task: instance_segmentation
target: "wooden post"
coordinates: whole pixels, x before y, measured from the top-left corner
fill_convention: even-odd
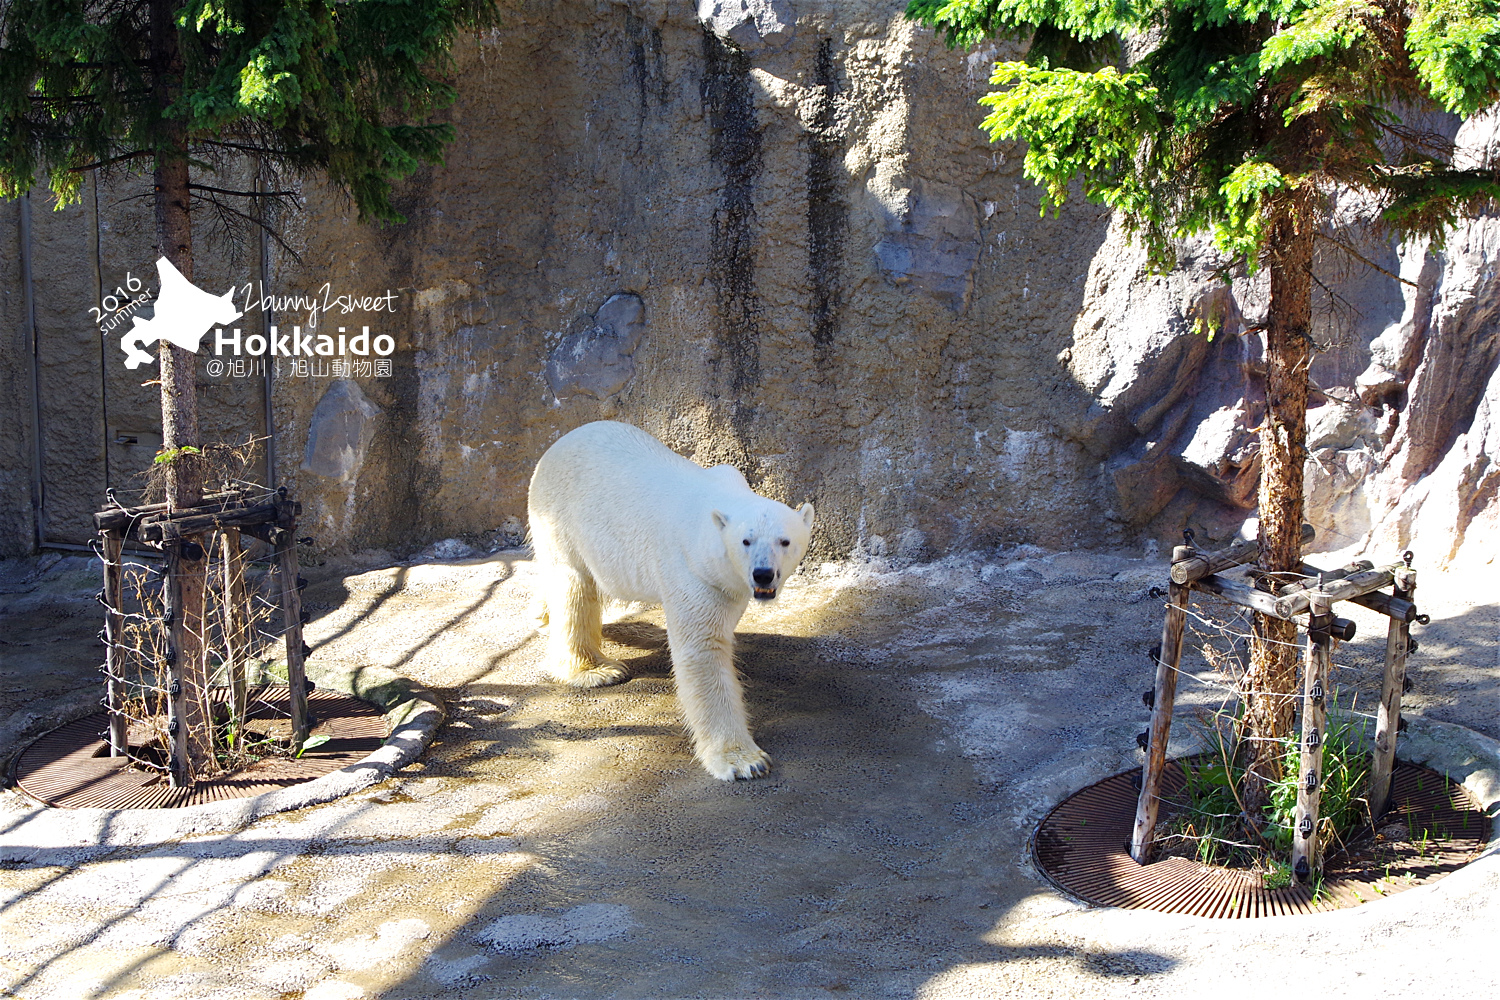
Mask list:
[[[1327,701],[1329,677],[1333,600],[1327,595],[1315,592],[1311,595],[1310,612],[1305,659],[1300,764],[1298,774],[1298,799],[1294,817],[1292,869],[1299,882],[1308,882],[1321,867],[1318,832],[1320,802],[1323,778],[1323,748],[1326,736]]]
[[[123,533],[119,531],[101,532],[103,564],[103,597],[106,607],[105,641],[106,645],[106,703],[108,712],[110,757],[125,756],[129,750],[126,719],[123,708],[125,695],[123,674],[124,658],[118,646],[123,641],[122,586],[122,565]]]
[[[1169,600],[1165,615],[1160,651],[1156,667],[1153,714],[1142,772],[1142,779],[1131,843],[1131,856],[1140,864],[1147,864],[1158,815],[1160,781],[1164,769],[1188,604],[1192,585],[1173,582],[1169,584]],[[1190,546],[1176,546],[1173,553],[1173,565],[1195,558],[1197,552]]]
[[[1368,796],[1371,818],[1377,818],[1384,814],[1387,807],[1400,721],[1400,704],[1405,682],[1405,663],[1409,648],[1409,622],[1393,616],[1389,622],[1385,665],[1380,706],[1378,710]],[[1412,601],[1416,582],[1416,572],[1408,567],[1397,572],[1393,595],[1396,600]]]
[[[183,666],[184,634],[186,629],[181,559],[181,542],[174,541],[165,544],[166,574],[164,593],[164,610],[167,624],[168,708],[168,731],[171,743],[170,783],[172,787],[184,787],[191,784],[193,778],[188,745],[188,728],[187,691],[183,681]]]
[[[293,742],[299,750],[308,733],[307,694],[303,647],[302,621],[299,590],[297,584],[298,571],[295,534],[295,521],[289,520],[283,522],[276,534],[276,547],[282,595],[282,606]]]
[[[248,618],[244,583],[240,532],[236,529],[226,529],[220,533],[223,569],[222,626],[224,634],[226,667],[231,691],[231,717],[237,740],[243,739],[244,722],[247,711],[247,693],[246,662],[248,654],[244,641],[244,631]]]

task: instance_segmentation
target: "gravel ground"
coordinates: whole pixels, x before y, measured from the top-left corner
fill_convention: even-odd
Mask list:
[[[313,670],[392,669],[439,692],[451,715],[424,758],[379,785],[338,801],[266,818],[243,829],[121,850],[34,843],[28,862],[0,865],[0,997],[336,1000],[436,997],[839,997],[1390,996],[1409,992],[1489,997],[1500,860],[1491,855],[1445,881],[1345,912],[1227,923],[1085,906],[1054,891],[1029,862],[1026,839],[1047,808],[1091,780],[1138,765],[1149,649],[1159,634],[1164,563],[1104,555],[1023,550],[895,570],[880,563],[824,565],[795,577],[774,604],[754,606],[740,626],[738,651],[758,740],[776,761],[766,780],[718,783],[693,762],[675,705],[659,611],[617,606],[606,634],[634,676],[619,687],[577,694],[543,682],[528,605],[534,566],[519,552],[454,563],[323,566],[306,592]],[[85,558],[0,561],[0,757],[96,700],[97,573]],[[1419,595],[1428,613],[1407,711],[1500,738],[1500,581],[1425,573]],[[1372,706],[1384,621],[1354,607],[1362,635],[1339,651],[1344,696]],[[1217,687],[1185,682],[1181,713],[1219,703]],[[24,810],[18,792],[0,792],[0,834]]]

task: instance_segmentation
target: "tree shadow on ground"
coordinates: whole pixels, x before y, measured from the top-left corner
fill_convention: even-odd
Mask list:
[[[876,658],[836,641],[751,631],[738,636],[738,658],[758,739],[776,758],[769,778],[720,784],[699,769],[674,714],[665,632],[652,611],[605,627],[608,650],[631,666],[629,683],[587,693],[516,681],[505,661],[534,635],[454,672],[443,688],[454,714],[423,759],[317,832],[276,832],[339,804],[265,821],[230,837],[113,852],[107,859],[177,865],[138,884],[139,901],[84,931],[65,952],[41,957],[14,991],[37,987],[51,966],[170,901],[202,891],[196,880],[217,862],[266,861],[260,873],[208,901],[164,939],[170,948],[231,915],[280,864],[343,856],[350,868],[383,854],[450,859],[445,870],[406,882],[439,899],[467,890],[471,861],[523,854],[529,859],[450,913],[398,893],[390,904],[374,882],[317,927],[323,937],[371,933],[379,923],[418,914],[434,928],[416,969],[370,989],[388,1000],[432,996],[563,995],[585,997],[799,995],[920,996],[932,990],[982,993],[1011,978],[1055,980],[1082,994],[1107,994],[1172,970],[1173,959],[1148,952],[1009,940],[1002,932],[1023,900],[1053,893],[1026,864],[1026,760],[1002,705],[995,737],[998,758],[1016,757],[1013,776],[978,771],[947,725],[927,714],[911,663]],[[1485,711],[1500,683],[1492,637],[1496,609],[1487,607],[1433,622],[1414,671],[1428,716]],[[36,863],[56,870],[0,907],[0,915],[41,904],[60,882],[93,877],[89,864],[67,849],[39,846]],[[503,787],[510,819],[490,823],[479,806],[447,819],[443,797]],[[480,603],[463,594],[435,619],[420,648],[475,612]],[[105,992],[139,985],[148,956],[105,977]],[[406,808],[441,814],[410,830],[384,819]],[[277,919],[268,915],[248,931],[264,937],[248,953],[268,954]],[[415,803],[406,795],[432,778],[447,790]],[[1079,691],[1102,680],[1098,672],[1068,676]],[[874,593],[854,602],[884,608]]]
[[[382,998],[558,994],[581,997],[917,996],[933,978],[966,966],[1012,962],[1057,964],[1084,983],[1155,975],[1173,964],[1159,955],[1058,946],[1016,947],[984,940],[1015,902],[1046,888],[1021,867],[1028,832],[1004,821],[1006,789],[977,780],[973,768],[945,744],[942,726],[915,707],[897,671],[882,668],[810,638],[762,633],[739,634],[737,654],[758,741],[776,760],[770,776],[753,782],[715,782],[692,761],[685,732],[676,726],[620,724],[604,706],[671,697],[665,632],[656,621],[639,618],[606,626],[607,651],[628,663],[633,678],[618,687],[553,699],[572,719],[513,719],[512,737],[498,719],[475,731],[520,762],[530,751],[518,733],[569,744],[549,758],[556,767],[588,768],[598,780],[575,788],[621,788],[592,822],[569,822],[566,805],[527,841],[547,862],[527,870],[441,939],[414,974],[379,991]],[[525,694],[514,687],[480,680],[465,686],[467,697],[507,701]],[[579,930],[569,923],[601,907],[616,915],[609,927]],[[476,765],[441,772],[497,782],[513,776]],[[550,927],[535,939],[506,938],[498,928]],[[598,752],[605,740],[625,745],[623,761]],[[572,779],[537,775],[540,785],[551,789]],[[447,969],[470,969],[462,982],[443,981]]]
[[[1486,603],[1457,614],[1448,613],[1439,605],[1423,601],[1424,593],[1418,588],[1419,607],[1433,616],[1430,626],[1415,626],[1412,633],[1419,641],[1419,650],[1409,658],[1407,673],[1414,687],[1404,700],[1409,709],[1428,718],[1463,725],[1493,739],[1500,739],[1500,652],[1500,605]]]

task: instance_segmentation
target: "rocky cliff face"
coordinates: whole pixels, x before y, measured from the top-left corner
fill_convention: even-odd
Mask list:
[[[272,383],[277,475],[305,502],[309,527],[323,549],[412,548],[452,534],[482,541],[516,529],[534,460],[567,429],[601,417],[636,422],[702,463],[733,462],[763,493],[820,510],[814,558],[861,553],[911,559],[1008,543],[1107,549],[1172,538],[1186,525],[1217,539],[1236,531],[1254,507],[1261,288],[1253,277],[1224,282],[1210,249],[1187,245],[1178,272],[1158,278],[1103,211],[1080,203],[1044,220],[1014,147],[989,144],[976,127],[994,50],[954,52],[900,16],[902,3],[870,0],[649,0],[645,2],[522,6],[457,52],[461,98],[450,112],[459,137],[441,170],[422,173],[401,191],[406,225],[378,231],[355,225],[343,203],[309,180],[287,235],[301,262],[271,247],[266,286],[278,296],[397,293],[395,311],[311,312],[283,302],[274,322],[395,336],[389,371],[318,375],[286,363]],[[1423,545],[1423,556],[1492,558],[1496,509],[1495,219],[1478,220],[1445,247],[1371,250],[1383,271],[1323,266],[1332,290],[1315,376],[1313,515],[1329,547]],[[97,210],[39,222],[34,257],[56,315],[84,317],[94,289],[79,293],[74,229],[93,225],[100,289],[154,261],[141,209],[104,199]],[[203,374],[209,433],[236,438],[261,427],[253,393]],[[204,288],[254,279],[254,258],[211,250],[204,231]],[[86,384],[82,353],[42,363]],[[1494,125],[1474,121],[1464,137],[1477,156]],[[248,311],[245,332],[264,331],[264,311]],[[48,461],[94,445],[56,445]],[[20,369],[8,361],[0,377],[19,386]],[[112,388],[117,406],[141,389]]]
[[[1354,226],[1335,238],[1359,240],[1359,262],[1333,245],[1318,260],[1320,295],[1306,473],[1308,518],[1320,531],[1316,550],[1392,555],[1412,546],[1433,563],[1491,565],[1497,554],[1497,406],[1500,402],[1500,286],[1496,286],[1500,221],[1490,215],[1458,226],[1442,247],[1374,243]],[[1185,245],[1178,270],[1159,278],[1145,272],[1142,255],[1113,230],[1092,265],[1086,297],[1063,361],[1095,401],[1067,430],[1110,469],[1123,514],[1150,537],[1165,537],[1186,526],[1220,539],[1253,516],[1259,465],[1256,430],[1264,416],[1260,328],[1267,304],[1265,282],[1242,274],[1224,282],[1224,265],[1202,241]],[[1489,114],[1455,127],[1460,156],[1477,163],[1493,162],[1499,119]],[[1340,205],[1341,215],[1356,215],[1359,205]]]
[[[1372,545],[1422,548],[1445,560],[1492,566],[1500,549],[1500,311],[1500,218],[1488,215],[1459,227],[1439,250],[1423,246],[1404,247],[1402,256],[1405,308],[1401,318],[1371,343],[1371,366],[1356,379],[1360,401],[1379,417],[1378,451],[1364,492],[1373,525]],[[1500,116],[1493,112],[1467,122],[1458,132],[1459,150],[1473,163],[1495,163],[1500,152]]]

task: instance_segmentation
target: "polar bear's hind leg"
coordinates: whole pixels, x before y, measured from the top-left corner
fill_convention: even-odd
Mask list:
[[[548,567],[548,580],[543,592],[544,611],[549,625],[546,670],[557,680],[572,687],[589,688],[613,685],[628,679],[628,672],[623,663],[608,657],[602,651],[602,603],[595,580],[585,572],[561,564]]]

